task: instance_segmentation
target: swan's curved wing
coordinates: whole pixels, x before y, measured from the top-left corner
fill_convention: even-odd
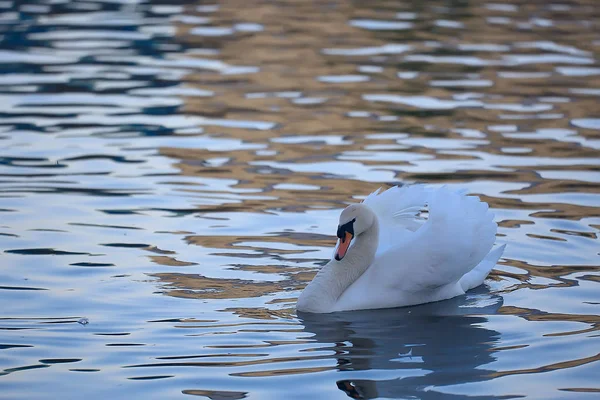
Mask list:
[[[403,241],[397,242],[376,257],[372,265],[338,298],[337,309],[380,308],[416,304],[440,300],[455,296],[464,292],[459,282],[460,278],[478,265],[489,252],[495,240],[496,225],[486,203],[482,203],[477,197],[457,193],[445,188],[432,191],[429,201],[429,217],[426,223],[415,232],[405,237]]]
[[[363,201],[377,216],[379,223],[379,239],[377,255],[380,255],[421,227],[425,221],[424,219],[419,219],[418,216],[429,201],[432,191],[423,185],[415,185],[401,187],[395,186],[381,193],[381,188],[367,196]]]
[[[414,240],[415,249],[411,253],[411,259],[421,261],[409,276],[408,282],[415,288],[436,288],[456,281],[479,264],[489,252],[493,245],[497,229],[493,213],[489,211],[488,205],[475,196],[467,196],[442,188],[433,195],[430,204],[429,218]],[[391,248],[388,257],[396,257],[396,249]]]

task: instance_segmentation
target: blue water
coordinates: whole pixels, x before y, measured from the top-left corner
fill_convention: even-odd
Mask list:
[[[0,398],[13,399],[177,398],[194,395],[209,399],[473,398],[592,399],[600,394],[600,290],[600,189],[600,35],[596,26],[600,16],[594,0],[559,2],[354,2],[349,1],[241,2],[49,1],[0,1]],[[497,244],[508,244],[502,260],[482,287],[449,301],[407,308],[322,315],[296,314],[295,301],[303,287],[331,256],[340,209],[378,188],[415,182],[467,189],[491,204],[499,226]]]

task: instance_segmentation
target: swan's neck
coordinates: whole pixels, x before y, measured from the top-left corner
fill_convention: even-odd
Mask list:
[[[298,300],[297,309],[301,311],[324,313],[334,311],[335,304],[344,291],[366,271],[373,261],[377,250],[379,231],[378,221],[375,217],[372,226],[355,238],[353,243],[341,261],[332,260],[324,266],[304,290]]]

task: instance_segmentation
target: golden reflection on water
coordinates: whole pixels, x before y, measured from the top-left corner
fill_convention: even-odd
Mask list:
[[[205,134],[239,139],[260,149],[225,151],[217,167],[198,164],[216,158],[215,150],[164,148],[160,152],[178,160],[182,174],[238,181],[233,188],[251,188],[274,197],[264,201],[243,200],[243,210],[290,209],[299,211],[312,207],[337,207],[386,183],[409,182],[460,182],[487,179],[497,182],[525,182],[525,187],[507,192],[516,195],[511,199],[485,198],[495,207],[535,209],[518,198],[522,194],[577,192],[599,193],[596,182],[573,179],[545,180],[538,171],[552,170],[597,172],[598,130],[574,128],[572,120],[588,118],[597,112],[597,95],[576,94],[575,88],[600,86],[598,73],[584,78],[559,72],[566,68],[585,69],[597,52],[591,30],[582,29],[578,17],[587,18],[592,2],[580,2],[569,14],[527,5],[507,25],[488,22],[500,13],[477,3],[437,12],[412,3],[407,11],[419,13],[409,30],[371,30],[354,27],[350,22],[374,19],[387,20],[399,10],[396,2],[377,2],[377,8],[347,1],[325,5],[320,2],[296,1],[284,5],[258,1],[244,3],[224,1],[212,16],[214,26],[231,27],[233,21],[261,24],[261,32],[240,32],[220,37],[198,36],[193,25],[180,25],[178,33],[183,41],[197,48],[218,48],[213,58],[232,66],[257,66],[257,72],[228,75],[205,70],[186,77],[188,85],[215,91],[215,96],[186,99],[186,111],[191,114],[239,120],[257,120],[277,123],[275,129],[261,130],[206,127]],[[555,217],[582,218],[593,212],[585,206],[574,207],[560,202],[550,203]],[[536,18],[556,21],[552,28],[514,28],[526,22],[534,7]],[[440,27],[434,23],[445,13],[465,25],[459,30]],[[290,190],[275,187],[280,183],[313,186],[321,190]],[[373,170],[388,171],[372,180],[360,174]],[[543,51],[547,43],[562,43],[555,52]],[[318,165],[334,162],[332,175]],[[397,103],[376,97],[401,96]],[[345,171],[346,163],[358,164],[355,171]],[[443,166],[436,172],[428,170],[431,163]],[[409,72],[415,75],[411,80],[401,78]],[[461,160],[470,161],[462,169]],[[576,161],[589,158],[583,165]]]

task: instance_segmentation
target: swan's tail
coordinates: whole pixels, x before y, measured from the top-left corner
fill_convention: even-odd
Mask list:
[[[465,292],[482,284],[484,280],[497,263],[504,251],[506,244],[503,245],[493,250],[488,253],[488,254],[477,266],[467,273],[459,280],[462,290]]]

